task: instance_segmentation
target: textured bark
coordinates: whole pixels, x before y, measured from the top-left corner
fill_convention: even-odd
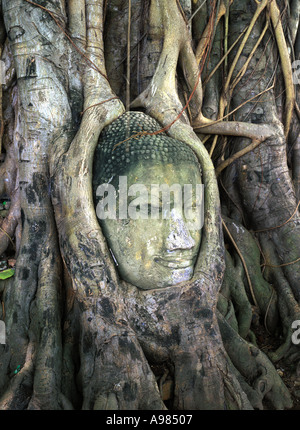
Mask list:
[[[289,59],[281,30],[288,25],[296,59],[299,52],[299,8],[294,0],[290,2],[290,15],[283,16],[277,29],[275,5],[283,12],[283,2],[221,1],[206,2],[194,1],[132,0],[130,51],[127,38],[128,2],[93,0],[1,0],[5,31],[0,31],[0,40],[6,65],[6,80],[3,89],[4,161],[0,167],[0,196],[8,194],[11,201],[10,211],[0,226],[0,254],[10,249],[12,238],[17,258],[15,276],[0,283],[1,319],[5,319],[7,343],[0,346],[0,409],[261,409],[269,405],[277,410],[292,407],[291,396],[272,363],[289,356],[298,364],[299,352],[291,342],[291,323],[299,318],[299,216],[297,203],[299,118],[295,114],[286,122],[283,106],[290,106],[291,91],[285,100],[283,89],[291,77]],[[200,161],[205,189],[205,217],[200,250],[191,281],[171,287],[144,291],[120,279],[95,214],[91,183],[94,151],[103,128],[124,113],[129,77],[131,108],[142,110],[157,120],[170,136],[191,146]],[[282,345],[267,357],[256,343],[253,322],[256,311],[274,340],[283,335]],[[210,80],[206,80],[223,55],[242,36]],[[271,85],[278,58],[278,85],[266,91]],[[287,148],[294,152],[293,166],[288,165]],[[283,127],[291,123],[290,136]],[[261,93],[260,105],[254,97]],[[271,13],[274,19],[265,24]],[[247,149],[251,138],[254,145]],[[205,83],[202,88],[201,72]]]

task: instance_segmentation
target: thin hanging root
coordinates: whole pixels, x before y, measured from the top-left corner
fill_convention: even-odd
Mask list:
[[[228,0],[225,0],[226,12],[225,11],[224,22],[224,44],[223,42],[224,49],[224,53],[226,58],[225,61],[225,65],[224,63],[226,73],[228,69],[228,45],[229,27],[229,8],[230,6]]]
[[[242,41],[240,46],[239,47],[236,55],[231,65],[224,87],[224,93],[226,96],[229,89],[231,79],[236,66],[239,59],[250,35],[258,18],[267,5],[269,0],[262,0],[259,4],[256,0],[257,6],[257,8],[254,14],[247,30]]]
[[[212,21],[210,20],[207,25],[202,35],[200,42],[199,42],[197,47],[195,56],[198,64],[201,62],[206,46],[208,45],[211,34],[214,33],[211,28],[211,23]],[[217,26],[221,18],[226,14],[227,8],[223,0],[222,0],[219,9],[218,13],[216,18],[215,27]],[[230,0],[230,4],[232,4],[234,0]]]
[[[291,63],[285,38],[280,15],[280,12],[277,5],[276,0],[272,0],[269,7],[270,9],[270,15],[273,26],[280,57],[286,92],[286,97],[285,108],[286,112],[285,125],[285,137],[287,138],[290,129],[292,118],[293,111],[295,103],[295,94],[293,80],[292,75],[293,75]]]
[[[274,128],[267,124],[253,124],[244,122],[234,121],[223,122],[224,119],[231,115],[245,104],[250,102],[273,88],[274,84],[265,90],[246,101],[223,117],[215,121],[205,118],[201,112],[193,123],[193,128],[198,132],[220,135],[242,136],[247,137],[255,141],[261,142],[273,136],[276,132]],[[248,150],[244,153],[250,152]],[[210,155],[212,155],[212,149]]]
[[[249,37],[251,33],[258,18],[267,5],[269,0],[262,0],[260,3],[256,0],[257,6],[256,10],[249,25],[241,43],[239,47],[236,55],[232,63],[227,76],[224,86],[222,94],[220,98],[218,118],[223,118],[226,107],[228,105],[228,101],[231,97],[232,91],[233,90],[230,86],[231,79],[236,66]],[[212,145],[210,152],[211,157],[213,153],[217,142],[217,136],[215,136]]]
[[[160,9],[161,14],[164,18],[165,36],[164,43],[158,66],[151,82],[147,89],[132,103],[132,107],[143,106],[163,124],[166,125],[167,110],[180,112],[176,119],[170,117],[169,128],[178,120],[184,111],[188,104],[182,109],[180,102],[176,98],[175,75],[178,58],[180,53],[187,82],[196,94],[197,100],[201,106],[202,100],[202,91],[200,75],[195,57],[189,45],[186,41],[186,26],[182,18],[178,19],[176,12],[173,6],[158,2],[155,7]],[[201,132],[212,134],[222,134],[249,137],[253,141],[251,145],[237,154],[233,159],[226,160],[219,168],[219,172],[237,158],[252,150],[262,142],[274,135],[274,129],[267,125],[255,125],[247,123],[235,122],[227,122],[219,123],[225,118],[225,116],[215,122],[203,117],[200,106],[200,112],[193,124],[193,128]],[[264,8],[266,4],[258,6],[256,17],[251,23],[243,39],[242,45],[244,46],[259,15]],[[172,105],[172,109],[166,109],[168,101]],[[268,89],[255,96],[254,99],[270,89]],[[238,57],[242,51],[242,48],[240,48]],[[170,21],[172,16],[172,24]]]
[[[300,257],[295,260],[287,263],[283,263],[279,265],[274,265],[265,263],[264,266],[269,267],[275,268],[279,268],[287,266],[292,265],[300,261]]]
[[[283,223],[279,225],[272,227],[271,227],[264,229],[259,230],[255,230],[254,233],[258,233],[265,232],[276,229],[283,227],[283,226],[292,221],[293,221],[294,216],[298,213],[298,209],[300,204],[300,200],[299,200],[295,209],[292,215]]]
[[[203,86],[205,86],[209,81],[221,65],[226,60],[228,56],[232,50],[243,36],[246,30],[246,28],[238,37],[233,43],[215,67],[211,72],[205,79],[203,82]]]
[[[226,10],[225,10],[223,2],[220,6],[219,12],[215,19],[215,14],[216,10],[215,7],[204,31],[198,44],[195,55],[196,57],[197,64],[200,64],[201,61],[211,38],[213,37],[213,30],[212,25],[214,22],[214,18],[215,20],[215,26],[217,25],[221,17],[225,14]]]
[[[250,62],[253,57],[253,56],[261,42],[266,32],[269,27],[269,17],[266,22],[265,26],[261,34],[252,50],[243,66],[239,71],[236,77],[231,86],[231,91],[235,88],[238,83],[242,78],[245,73]]]
[[[295,103],[295,107],[298,118],[300,121],[300,108],[296,100]]]
[[[0,232],[3,233],[8,239],[11,243],[14,248],[15,248],[14,242],[13,241],[10,235],[1,227],[0,228]],[[1,235],[3,234],[0,234],[0,239],[1,237]]]
[[[216,169],[216,175],[218,176],[221,172],[221,171],[227,167],[239,158],[252,151],[253,150],[262,143],[262,141],[254,139],[251,144],[234,154],[232,157],[230,157],[221,163]]]
[[[179,0],[176,0],[177,6],[180,12],[182,17],[186,24],[188,24],[188,22],[185,15],[184,11],[181,4]]]

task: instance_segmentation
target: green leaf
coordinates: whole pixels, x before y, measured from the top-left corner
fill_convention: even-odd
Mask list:
[[[5,270],[0,272],[0,280],[3,280],[13,276],[15,272],[15,270],[13,269],[7,269]]]

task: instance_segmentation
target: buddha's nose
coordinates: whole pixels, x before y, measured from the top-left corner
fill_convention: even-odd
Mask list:
[[[195,242],[193,238],[192,238],[185,222],[181,215],[178,214],[172,210],[171,213],[170,229],[171,229],[170,233],[166,240],[166,246],[168,250],[172,251],[178,249],[190,249],[195,246]]]

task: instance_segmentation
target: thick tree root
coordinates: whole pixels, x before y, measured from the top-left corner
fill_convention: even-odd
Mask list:
[[[263,409],[263,401],[268,400],[274,408],[279,410],[292,407],[292,401],[288,390],[284,384],[270,360],[255,346],[245,341],[234,331],[219,313],[218,319],[223,341],[226,349],[235,367],[241,374],[244,380],[249,381],[251,389],[246,391],[254,408]]]
[[[293,344],[292,339],[293,330],[292,327],[293,322],[300,319],[300,306],[296,299],[290,284],[280,263],[277,258],[273,241],[270,238],[268,234],[261,234],[260,240],[265,258],[273,263],[268,267],[266,267],[266,275],[276,288],[278,300],[278,307],[280,315],[282,327],[283,343],[277,350],[269,354],[274,362],[278,361],[284,357],[293,356],[293,360],[299,360],[300,356],[300,352],[296,345]]]
[[[225,274],[218,300],[218,309],[225,318],[228,323],[239,333],[242,338],[247,338],[250,330],[253,315],[252,314],[252,308],[248,297],[245,288],[242,275],[236,266],[234,266],[233,260],[228,252],[226,250],[226,267]]]
[[[9,245],[13,247],[16,255],[20,247],[21,225],[20,200],[18,161],[18,147],[19,143],[16,134],[14,131],[18,126],[19,119],[18,115],[20,107],[16,87],[14,87],[11,92],[12,105],[7,106],[4,115],[5,120],[8,124],[8,126],[3,141],[3,146],[6,152],[4,161],[0,168],[0,197],[4,197],[10,199],[10,206],[6,217],[2,219],[0,217],[0,256],[5,252]],[[9,55],[8,50],[6,50],[6,55]]]
[[[57,137],[70,119],[69,107],[62,96],[65,94],[62,76],[57,77],[57,71],[54,60],[49,60],[51,53],[54,57],[54,40],[65,53],[64,37],[57,28],[55,22],[49,22],[47,61],[37,40],[43,39],[38,29],[42,11],[37,8],[33,14],[33,6],[23,1],[15,0],[2,3],[8,30],[18,24],[23,37],[18,37],[13,33],[12,53],[15,61],[18,84],[18,100],[19,106],[14,127],[16,150],[15,158],[18,159],[19,201],[22,214],[22,238],[14,278],[7,284],[4,294],[6,333],[6,344],[2,351],[0,372],[2,404],[5,409],[49,408],[60,409],[61,330],[60,325],[60,260],[52,206],[50,201],[47,157],[49,146]],[[22,22],[17,21],[16,10],[22,15]],[[68,59],[61,59],[62,63]]]
[[[20,195],[23,218],[23,232],[15,279],[7,284],[1,295],[5,303],[8,340],[6,347],[1,345],[0,389],[2,409],[165,409],[151,365],[158,364],[169,369],[173,381],[172,406],[177,409],[243,409],[262,408],[267,398],[277,410],[291,407],[290,398],[273,365],[262,352],[242,338],[251,335],[251,292],[244,278],[245,267],[235,258],[240,282],[231,283],[233,263],[227,254],[228,271],[221,292],[226,298],[224,302],[219,295],[225,270],[224,245],[221,224],[219,193],[213,164],[206,150],[190,126],[176,89],[176,69],[179,60],[188,86],[192,91],[196,108],[194,116],[200,119],[203,96],[199,73],[186,24],[175,2],[151,1],[151,35],[164,36],[163,46],[154,75],[149,85],[132,105],[143,108],[166,128],[171,136],[188,144],[194,149],[202,165],[205,188],[205,221],[200,252],[193,279],[189,283],[166,289],[143,292],[120,281],[112,261],[94,211],[90,181],[94,149],[103,128],[125,111],[107,81],[103,50],[103,17],[104,1],[79,0],[69,5],[70,30],[81,48],[87,47],[81,63],[87,65],[84,78],[84,104],[81,124],[75,136],[76,121],[71,114],[72,107],[81,105],[81,83],[73,65],[69,76],[62,71],[67,69],[69,46],[63,29],[52,16],[65,17],[65,1],[44,1],[44,6],[21,0],[2,0],[9,29],[22,24],[23,34],[12,41],[13,54],[16,61],[23,121],[18,126],[24,142],[20,167]],[[244,255],[255,297],[270,330],[276,325],[276,298],[282,309],[280,315],[287,313],[286,329],[296,314],[288,289],[278,288],[276,297],[263,277],[251,277],[259,264],[259,252],[241,226],[240,240],[235,236],[236,224],[228,222],[228,227]],[[215,132],[240,127],[239,133],[252,137],[253,129],[239,123],[221,126],[208,122]],[[63,267],[66,290],[66,310],[59,307],[63,301],[61,286]],[[263,138],[274,136],[274,128],[256,127]],[[39,25],[48,13],[47,32]],[[23,23],[16,21],[15,10],[22,11]],[[60,336],[62,315],[66,315],[63,331],[65,337]],[[55,46],[66,55],[57,58]],[[226,318],[217,312],[217,304]],[[292,276],[286,269],[285,276]],[[73,94],[69,102],[68,92]]]
[[[257,244],[250,233],[238,222],[225,217],[226,224],[241,254],[245,262],[245,266],[241,261],[236,265],[241,267],[243,273],[247,270],[249,274],[249,278],[245,280],[245,288],[247,292],[248,299],[252,305],[256,305],[258,307],[258,311],[261,315],[265,325],[266,330],[274,333],[278,324],[277,296],[274,289],[264,278],[261,272],[261,255]],[[236,257],[238,261],[240,259]]]
[[[283,345],[269,356],[275,361],[288,356],[295,348],[291,341],[292,331],[291,327],[293,320],[299,320],[299,216],[295,194],[289,172],[286,154],[286,137],[290,126],[291,116],[290,104],[293,99],[293,88],[287,95],[287,115],[285,123],[285,130],[279,119],[280,115],[276,105],[274,90],[266,92],[261,100],[261,118],[254,114],[256,105],[251,102],[245,108],[237,110],[236,119],[240,121],[247,119],[259,124],[266,123],[273,128],[274,133],[265,143],[236,161],[234,166],[230,166],[228,174],[232,181],[233,175],[238,175],[235,179],[239,185],[234,191],[238,198],[237,202],[243,212],[248,214],[244,224],[249,230],[253,229],[261,251],[261,258],[257,252],[254,260],[262,265],[263,277],[267,282],[263,281],[260,286],[269,283],[269,288],[264,288],[270,295],[270,284],[276,292],[272,299],[275,305],[275,297],[279,316],[277,334],[283,335]],[[247,98],[246,94],[250,88],[256,89],[254,94],[258,94],[268,88],[272,79],[273,69],[276,62],[273,51],[260,45],[257,49],[255,57],[261,61],[261,67],[253,59],[248,68],[248,76],[242,78],[235,90],[232,100],[233,106],[239,106]],[[284,51],[283,29],[275,0],[268,4],[279,50],[286,85],[291,79],[290,61],[287,57],[288,53]],[[248,13],[245,7],[247,2],[232,4],[232,30],[240,33],[247,26],[235,21],[235,17],[243,16],[247,24],[252,22],[252,18]],[[250,39],[247,48],[250,53],[256,45],[265,24],[262,19],[257,21],[253,30],[254,39]],[[234,151],[227,151],[231,154],[245,148],[249,144],[248,140],[237,139]],[[247,258],[247,247],[243,239],[239,245],[239,236],[236,234],[236,241]],[[272,332],[272,325],[266,321],[268,330]],[[235,187],[229,184],[231,193]],[[240,73],[237,66],[236,77]],[[268,297],[264,303],[268,304]],[[271,310],[268,306],[268,315]]]
[[[223,348],[213,303],[215,298],[207,292],[211,289],[210,281],[203,277],[198,283],[190,283],[186,285],[167,288],[163,290],[141,291],[134,287],[124,284],[123,291],[125,297],[126,313],[131,326],[137,334],[140,343],[146,356],[150,363],[157,364],[170,363],[172,370],[172,377],[174,381],[174,390],[172,398],[172,408],[179,409],[252,409],[250,404],[234,375],[228,367],[228,358]],[[232,393],[237,391],[237,395],[232,397]],[[198,340],[205,339],[204,343]]]

